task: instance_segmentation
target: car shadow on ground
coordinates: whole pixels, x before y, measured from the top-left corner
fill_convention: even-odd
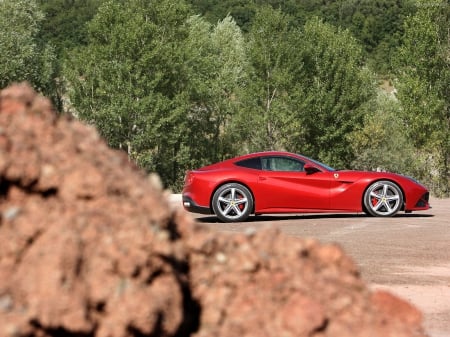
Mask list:
[[[364,213],[334,213],[332,214],[306,214],[284,215],[253,215],[248,218],[245,222],[249,223],[254,222],[264,222],[294,220],[302,220],[325,219],[341,219],[370,218],[374,218]],[[435,216],[432,214],[408,213],[401,213],[394,216],[394,218],[429,218]],[[201,223],[221,223],[223,222],[214,215],[200,216],[195,219]]]

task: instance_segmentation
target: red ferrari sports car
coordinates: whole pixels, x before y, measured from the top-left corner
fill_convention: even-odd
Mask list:
[[[183,207],[190,212],[206,214],[214,214],[223,222],[236,222],[245,221],[250,214],[287,213],[364,212],[373,216],[393,216],[399,211],[409,212],[430,209],[428,189],[411,178],[394,173],[361,171],[346,171],[336,170],[324,164],[301,155],[285,152],[260,152],[237,157],[187,172],[185,178],[185,185],[182,192]]]

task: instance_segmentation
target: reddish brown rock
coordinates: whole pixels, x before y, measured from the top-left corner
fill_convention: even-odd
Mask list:
[[[421,327],[421,320],[417,315],[418,311],[402,300],[398,302],[402,306],[408,306],[399,312],[392,310],[396,297],[391,295],[388,305],[377,293],[372,294],[363,282],[353,261],[336,245],[324,245],[315,240],[287,237],[273,228],[262,231],[245,234],[221,234],[201,230],[187,242],[190,251],[191,285],[194,297],[199,299],[202,310],[200,325],[201,329],[194,335],[199,337],[208,336],[328,336],[350,337],[355,336],[426,336]]]
[[[58,336],[62,335],[107,336],[149,335],[157,331],[159,336],[173,336],[183,328],[185,297],[189,295],[184,268],[185,253],[173,239],[176,235],[171,219],[171,211],[162,191],[152,184],[145,175],[129,162],[125,154],[110,150],[95,130],[67,117],[56,117],[47,100],[35,94],[28,86],[20,85],[3,90],[0,97],[0,199],[0,336]]]
[[[55,115],[48,100],[37,95],[29,86],[23,84],[3,90],[0,95],[0,337],[113,336],[193,336],[197,337],[274,336],[280,337],[369,336],[401,337],[426,336],[422,329],[420,312],[401,299],[384,292],[371,292],[362,280],[353,261],[337,245],[324,245],[315,240],[289,237],[272,228],[243,234],[228,234],[215,232],[196,225],[191,217],[180,209],[172,210],[160,186],[133,165],[124,153],[110,149],[94,129],[67,117]]]

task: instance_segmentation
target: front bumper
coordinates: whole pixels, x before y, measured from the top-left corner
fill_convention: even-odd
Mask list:
[[[429,192],[424,193],[422,196],[417,202],[415,206],[416,209],[428,209],[432,207],[429,204]]]

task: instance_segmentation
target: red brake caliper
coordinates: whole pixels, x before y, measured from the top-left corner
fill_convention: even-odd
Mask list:
[[[378,201],[378,199],[374,197],[372,197],[371,201],[373,206],[377,206],[376,205]],[[376,193],[375,190],[374,193]]]
[[[245,205],[242,203],[239,204],[239,209],[242,211],[243,210]],[[242,195],[239,199],[243,199]]]

